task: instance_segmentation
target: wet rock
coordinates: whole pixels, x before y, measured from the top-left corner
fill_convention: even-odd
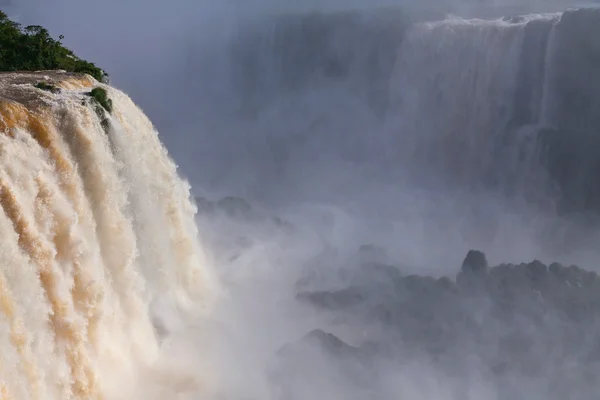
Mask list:
[[[480,251],[476,250],[469,250],[462,264],[461,271],[466,273],[468,272],[477,273],[481,273],[486,272],[488,268],[488,264],[487,259],[484,253]]]
[[[400,289],[412,294],[426,294],[437,288],[436,284],[437,282],[435,278],[431,277],[427,277],[415,275],[410,275],[403,278],[398,282]]]
[[[464,289],[474,292],[478,292],[483,291],[486,283],[485,280],[488,270],[488,263],[485,255],[483,252],[476,250],[470,250],[467,254],[462,264],[461,270],[457,276],[456,280],[458,285]]]
[[[600,149],[600,137],[597,133],[597,128],[600,124],[600,76],[597,72],[600,68],[600,43],[597,39],[600,35],[600,9],[570,9],[563,14],[556,28],[556,36],[553,61],[552,59],[554,112],[552,117],[553,127],[542,132],[539,137],[544,150],[542,160],[560,190],[560,208],[564,212],[600,211],[600,161],[597,156]]]
[[[444,292],[449,292],[456,293],[457,291],[456,284],[451,280],[447,277],[442,277],[437,280],[437,287],[439,291]]]
[[[320,329],[315,329],[306,335],[303,340],[308,343],[319,346],[331,355],[338,357],[360,357],[360,352],[358,347],[351,346],[334,335],[326,332]]]
[[[299,301],[307,302],[322,308],[331,309],[346,309],[360,304],[365,301],[365,295],[357,288],[350,288],[337,291],[326,291],[304,292],[298,293],[296,297]]]
[[[198,213],[203,214],[209,214],[214,212],[215,210],[215,203],[203,197],[196,197],[195,199],[196,205],[198,209]]]
[[[298,341],[284,345],[277,353],[273,365],[269,368],[268,375],[273,384],[286,399],[297,399],[314,398],[328,391],[355,400],[366,398],[362,392],[375,387],[375,374],[372,363],[372,354],[369,349],[350,345],[333,334],[318,329],[309,333]],[[297,395],[304,392],[304,396]],[[311,396],[306,395],[311,392]]]
[[[395,278],[395,291],[390,292],[382,285],[380,290],[373,290],[372,282],[362,288],[357,280],[349,290],[305,294],[313,306],[328,310],[336,321],[355,321],[359,327],[379,327],[386,335],[377,337],[379,349],[385,349],[385,354],[395,354],[385,362],[403,362],[426,359],[434,366],[447,372],[468,371],[465,354],[474,354],[506,398],[512,398],[516,387],[507,389],[506,383],[525,378],[530,382],[558,382],[562,385],[574,385],[578,381],[574,375],[565,376],[561,371],[576,363],[584,371],[598,363],[599,342],[595,334],[600,326],[600,284],[598,275],[575,266],[565,266],[555,263],[548,266],[538,260],[519,264],[502,264],[490,268],[483,253],[473,249],[467,255],[455,283],[448,278],[436,278],[413,275]],[[313,332],[309,339],[327,349],[327,354],[362,354],[338,339],[323,332]],[[382,357],[379,352],[371,352],[371,356]],[[567,397],[549,397],[560,400]],[[345,356],[335,355],[339,359]]]
[[[238,217],[249,217],[253,214],[253,210],[251,206],[245,199],[237,197],[230,196],[219,200],[216,205],[222,210],[231,216]]]
[[[350,281],[352,285],[371,286],[371,287],[375,286],[383,289],[384,287],[388,289],[395,287],[403,278],[401,271],[397,267],[388,264],[372,263],[364,263],[357,267],[356,273],[352,274],[352,277]]]
[[[529,275],[533,281],[539,281],[544,278],[548,271],[548,267],[540,261],[538,260],[534,260],[534,261],[526,266],[526,267],[528,271]]]

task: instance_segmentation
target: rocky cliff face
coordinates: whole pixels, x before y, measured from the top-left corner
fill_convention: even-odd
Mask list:
[[[553,91],[552,122],[548,130],[542,131],[542,140],[547,150],[545,164],[553,177],[561,188],[565,207],[571,211],[596,210],[600,207],[600,162],[597,155],[600,150],[600,79],[598,72],[600,65],[600,41],[597,36],[600,31],[600,10],[586,9],[565,12],[556,27],[552,83]]]
[[[439,385],[444,386],[444,380],[456,380],[457,386],[448,385],[449,392],[443,392],[447,398],[479,398],[466,393],[471,385],[466,377],[478,375],[482,386],[489,390],[482,398],[513,399],[539,398],[552,399],[591,399],[599,384],[595,371],[600,363],[600,340],[596,337],[600,324],[600,279],[597,274],[574,267],[556,264],[546,265],[538,261],[518,265],[504,264],[488,268],[485,254],[472,250],[467,255],[456,279],[403,275],[400,269],[393,266],[374,263],[363,264],[371,283],[356,276],[349,287],[339,290],[299,293],[298,299],[320,310],[335,321],[333,326],[346,327],[350,326],[363,327],[363,335],[351,345],[330,334],[320,331],[312,332],[299,342],[285,346],[278,356],[272,377],[286,393],[302,393],[299,389],[307,380],[319,382],[323,366],[307,355],[317,351],[330,367],[354,385],[348,391],[351,398],[363,398],[369,393],[379,399],[393,398],[387,393],[384,370],[399,371],[414,363],[420,365],[425,373],[440,373]],[[410,383],[404,382],[406,393],[410,398]],[[443,395],[433,388],[430,395]]]

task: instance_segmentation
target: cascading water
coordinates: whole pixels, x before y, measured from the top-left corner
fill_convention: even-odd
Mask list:
[[[523,131],[511,135],[510,129],[521,128],[527,124],[536,124],[526,112],[540,101],[540,85],[525,75],[535,72],[544,61],[536,60],[529,65],[522,59],[531,56],[531,52],[524,50],[525,40],[529,38],[527,27],[530,22],[526,19],[516,23],[508,21],[464,20],[456,17],[444,21],[417,24],[409,30],[402,44],[396,67],[394,83],[390,91],[391,101],[389,125],[395,146],[391,147],[400,150],[394,157],[404,160],[418,172],[425,171],[433,172],[437,178],[453,180],[461,186],[480,183],[488,176],[498,173],[497,179],[511,180],[527,172],[516,160],[507,160],[506,150],[523,151],[527,133]],[[548,27],[554,21],[548,17]],[[533,75],[543,77],[543,73]]]
[[[220,63],[222,75],[198,75],[195,91],[203,91],[203,79],[213,87],[218,80],[232,98],[221,104],[217,102],[201,107],[208,114],[202,118],[211,130],[221,132],[224,139],[202,144],[198,151],[207,154],[230,154],[232,171],[241,167],[252,179],[251,183],[242,176],[228,177],[228,167],[219,168],[220,183],[232,180],[249,196],[269,195],[275,186],[285,191],[309,180],[305,161],[309,159],[320,180],[330,172],[338,180],[340,169],[366,171],[377,179],[387,178],[392,182],[407,178],[420,185],[462,187],[496,191],[505,196],[538,204],[555,201],[567,210],[592,207],[592,189],[575,177],[579,162],[561,173],[556,139],[571,141],[572,134],[557,135],[556,130],[572,129],[575,113],[564,87],[574,83],[589,100],[580,109],[578,131],[583,123],[593,126],[591,86],[584,89],[581,77],[574,76],[569,58],[581,49],[573,50],[577,23],[594,29],[596,10],[577,10],[551,14],[536,14],[487,20],[450,17],[437,22],[415,21],[398,11],[360,11],[271,17],[250,23],[241,23],[217,51],[195,54],[206,62]],[[594,63],[581,55],[581,63],[587,76]],[[278,165],[278,174],[273,175],[272,164]],[[303,176],[295,176],[301,168]]]
[[[597,304],[597,277],[579,269],[539,265],[502,265],[491,273],[489,297],[452,280],[402,275],[448,272],[469,247],[484,247],[490,259],[502,261],[558,257],[573,262],[563,242],[582,242],[583,233],[564,239],[558,230],[567,223],[540,202],[564,201],[570,210],[583,211],[598,205],[596,145],[598,40],[590,39],[600,24],[598,12],[588,10],[491,20],[450,18],[439,21],[411,21],[401,12],[358,11],[272,17],[251,23],[223,24],[223,36],[203,35],[186,64],[187,74],[173,74],[158,86],[170,92],[164,112],[194,131],[177,143],[177,132],[165,139],[188,155],[187,172],[201,185],[269,200],[275,197],[286,205],[326,199],[333,207],[286,209],[289,221],[260,219],[243,200],[204,201],[199,221],[230,295],[211,312],[216,339],[206,340],[203,324],[168,336],[171,318],[204,310],[218,289],[199,244],[188,186],[179,179],[150,122],[123,93],[88,79],[59,73],[1,75],[0,200],[0,229],[6,234],[0,249],[0,398],[69,399],[172,398],[187,390],[194,399],[221,392],[229,399],[365,398],[381,388],[381,398],[486,399],[587,399],[598,390],[586,372],[597,366],[597,320],[590,304]],[[315,327],[330,329],[356,347],[317,331],[308,338],[335,349],[334,368],[323,352],[278,350]],[[166,361],[196,357],[203,368],[185,370],[203,382],[176,377],[178,369],[159,357],[172,350]],[[86,93],[96,85],[106,88],[115,108],[106,114]],[[34,84],[47,80],[63,89],[59,94],[34,88]],[[294,362],[269,368],[272,359],[288,352]],[[331,319],[306,305],[342,310]],[[512,213],[511,200],[525,200],[529,209]],[[553,225],[537,225],[540,214],[552,220]],[[358,246],[375,241],[387,249],[380,256],[377,246]],[[160,378],[166,381],[164,393],[153,386]],[[588,252],[576,261],[595,260]]]
[[[234,250],[221,253],[229,282],[239,268],[242,303],[238,331],[250,326],[243,336],[248,348],[259,348],[260,357],[238,350],[261,366],[266,355],[280,348],[283,324],[302,325],[294,304],[288,305],[289,317],[277,307],[286,303],[286,290],[332,318],[312,324],[344,338],[340,341],[317,330],[298,346],[285,346],[276,355],[281,360],[270,370],[277,385],[271,398],[369,398],[374,390],[379,398],[484,399],[586,399],[598,386],[585,372],[595,368],[598,320],[565,298],[579,295],[588,278],[576,279],[578,269],[532,263],[528,265],[503,265],[471,292],[458,283],[408,275],[447,271],[458,249],[481,247],[496,260],[555,259],[585,261],[588,268],[597,268],[596,237],[576,222],[572,226],[555,210],[556,204],[582,213],[592,190],[577,175],[581,173],[598,182],[586,163],[573,160],[572,147],[580,147],[582,155],[591,155],[582,148],[594,143],[596,82],[591,66],[597,66],[595,40],[586,39],[585,51],[574,41],[600,26],[599,14],[591,9],[554,14],[539,14],[489,20],[449,17],[440,21],[408,21],[390,12],[375,16],[360,12],[281,16],[241,25],[219,52],[211,53],[208,62],[218,60],[225,73],[219,77],[235,101],[207,106],[215,120],[222,119],[227,140],[204,143],[202,151],[236,162],[230,173],[242,170],[251,180],[237,174],[232,191],[269,200],[274,191],[286,194],[288,204],[325,200],[334,211],[318,210],[312,221],[305,213],[295,225],[315,227],[311,237],[293,237],[316,253],[314,259],[298,257],[300,245],[263,232],[262,225],[242,221],[256,229],[245,235],[240,227],[222,235]],[[360,256],[348,250],[369,242],[381,243],[388,253],[360,270]],[[216,232],[225,225],[217,205],[206,202],[206,223]],[[269,397],[253,385],[264,377],[252,367],[244,387],[257,398]],[[307,268],[309,272],[294,287],[283,279]],[[596,301],[592,290],[578,299]],[[562,172],[565,158],[574,168]],[[301,336],[294,330],[287,343]],[[577,99],[578,109],[569,104],[568,99]],[[580,64],[573,73],[572,57]],[[564,135],[565,129],[574,129],[575,135]],[[226,178],[228,165],[218,170]]]
[[[10,73],[0,75],[1,94],[0,103],[0,157],[3,165],[0,177],[0,226],[3,236],[0,253],[3,267],[0,273],[0,399],[105,399],[130,397],[142,372],[151,367],[158,354],[158,340],[152,324],[151,303],[169,302],[182,312],[209,303],[211,290],[210,272],[199,244],[193,217],[195,209],[189,198],[189,186],[178,178],[175,166],[160,143],[151,123],[125,94],[88,78],[53,72],[43,73]],[[112,115],[107,114],[85,93],[95,86],[104,87],[113,102]],[[57,85],[61,93],[46,92],[33,86],[42,81]]]

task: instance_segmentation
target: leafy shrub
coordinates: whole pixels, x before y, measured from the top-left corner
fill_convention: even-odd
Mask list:
[[[86,93],[90,96],[100,105],[108,112],[111,113],[113,108],[112,100],[108,98],[106,90],[99,87],[97,87],[92,90],[93,91]]]
[[[79,58],[70,50],[62,46],[61,40],[65,38],[60,35],[58,41],[53,39],[45,28],[36,25],[23,27],[19,24],[10,20],[4,12],[0,11],[0,71],[25,71],[54,70],[59,69],[79,73],[86,73],[92,76],[100,82],[108,83],[108,74],[94,64]]]

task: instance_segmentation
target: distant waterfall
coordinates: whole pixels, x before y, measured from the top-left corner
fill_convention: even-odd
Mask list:
[[[218,84],[227,95],[203,107],[207,126],[223,140],[203,141],[197,150],[210,159],[212,154],[230,154],[231,164],[219,169],[220,183],[229,180],[226,167],[247,172],[249,181],[237,174],[236,186],[247,185],[251,191],[271,190],[287,182],[308,181],[306,169],[301,177],[296,176],[309,159],[320,181],[329,171],[368,170],[375,177],[407,175],[418,185],[465,187],[492,191],[537,204],[549,200],[569,210],[586,209],[600,205],[600,194],[592,149],[598,148],[593,130],[599,125],[596,101],[600,88],[597,83],[598,56],[597,34],[600,24],[600,11],[592,9],[569,10],[562,13],[537,14],[491,19],[466,19],[453,15],[437,21],[414,21],[399,9],[272,16],[239,24],[221,48],[195,54],[206,63],[220,64],[220,76],[197,74],[195,91],[203,91],[200,82],[208,77],[206,91]]]

